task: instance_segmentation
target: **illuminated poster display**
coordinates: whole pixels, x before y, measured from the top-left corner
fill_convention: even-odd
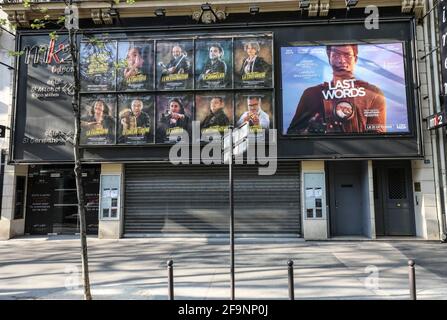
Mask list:
[[[116,88],[116,69],[117,63],[116,59],[117,49],[117,41],[96,39],[88,41],[81,42],[80,53],[80,69],[81,91],[114,91]]]
[[[124,94],[118,96],[119,111],[118,116],[119,121],[118,126],[118,143],[127,144],[140,144],[153,143],[154,137],[154,99],[152,95],[130,95]]]
[[[273,128],[273,115],[272,94],[269,92],[259,91],[249,92],[243,92],[235,94],[235,116],[236,114],[235,122],[235,126],[241,126],[245,121],[249,123],[251,134],[257,134],[262,138],[269,128]]]
[[[118,90],[120,91],[153,90],[153,72],[154,56],[153,41],[120,41],[118,44],[118,71],[117,75],[118,79]]]
[[[186,131],[190,137],[191,131],[192,119],[193,111],[192,113],[193,95],[189,94],[185,94],[183,95],[161,95],[157,96],[157,135],[156,142],[163,143],[175,143],[180,141],[182,134]]]
[[[210,89],[231,88],[232,84],[233,65],[232,60],[232,43],[231,39],[214,39],[196,40],[195,62],[196,88],[199,89]]]
[[[81,136],[80,143],[83,145],[100,145],[115,144],[115,132],[116,96],[109,94],[105,95],[86,95],[81,98]]]
[[[222,135],[229,126],[233,124],[233,94],[226,92],[217,92],[213,93],[197,94],[195,99],[196,103],[196,120],[200,122],[201,135],[206,142],[206,136]]]
[[[235,39],[234,44],[234,65],[235,71],[234,86],[237,88],[268,88],[273,86],[272,81],[272,38],[268,37],[257,37],[255,38],[243,38]]]
[[[161,90],[192,89],[193,85],[193,65],[194,61],[193,50],[193,40],[182,40],[176,41],[173,40],[169,41],[157,41],[157,51],[156,55],[157,59],[157,78],[158,84],[157,89]]]
[[[352,44],[342,45],[281,47],[283,118],[283,124],[282,133],[287,135],[332,134],[371,134],[408,133],[409,129],[403,47],[402,43],[389,43],[385,44]]]

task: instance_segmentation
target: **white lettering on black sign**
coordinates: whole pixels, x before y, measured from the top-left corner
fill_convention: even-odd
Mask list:
[[[441,57],[441,61],[443,61],[441,70],[442,80],[443,95],[446,96],[447,94],[447,1],[443,0],[440,0],[439,7],[438,5],[439,11],[439,31],[441,38],[441,46],[440,51]],[[444,103],[447,103],[446,99],[444,99]]]

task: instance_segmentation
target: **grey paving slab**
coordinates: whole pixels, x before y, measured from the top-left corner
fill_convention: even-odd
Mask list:
[[[295,299],[408,299],[408,259],[416,259],[418,299],[447,299],[447,272],[445,266],[447,262],[447,245],[433,242],[415,241],[340,241],[306,242],[298,240],[262,239],[245,239],[236,241],[236,298],[260,300],[267,299],[288,299],[287,261],[292,258],[295,268]],[[216,299],[230,299],[229,242],[221,239],[168,239],[158,238],[103,240],[89,238],[90,275],[94,299],[138,299],[161,300],[167,299],[167,278],[166,261],[174,259],[175,295],[177,299],[193,300]],[[82,299],[79,240],[74,237],[32,237],[0,241],[0,299]]]

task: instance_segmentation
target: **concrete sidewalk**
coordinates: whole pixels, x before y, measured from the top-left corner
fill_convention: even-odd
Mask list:
[[[305,242],[300,240],[258,239],[252,241],[236,240],[236,299],[288,299],[287,260],[293,258],[295,265],[295,299],[409,299],[407,259],[416,259],[417,287],[418,299],[447,299],[447,244],[417,241],[406,242],[360,241]],[[175,299],[229,299],[229,245],[225,241],[212,239],[154,239],[150,238],[138,239],[102,240],[89,238],[89,254],[93,299],[167,299],[167,281],[166,260],[174,259]],[[80,259],[79,240],[73,237],[36,237],[0,241],[0,299],[82,299],[82,287],[76,287],[80,282]]]

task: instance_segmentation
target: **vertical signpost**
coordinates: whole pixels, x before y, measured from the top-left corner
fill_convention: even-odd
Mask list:
[[[235,300],[235,279],[234,244],[234,193],[233,162],[234,158],[243,154],[247,149],[249,126],[248,121],[236,129],[234,131],[231,125],[224,138],[223,147],[223,155],[224,163],[229,165],[229,197],[230,219],[230,280],[231,300]]]
[[[440,46],[441,68],[441,79],[442,83],[441,88],[442,102],[441,111],[444,112],[442,121],[443,125],[445,122],[447,102],[447,0],[440,0],[438,4],[438,21],[440,40]],[[446,233],[447,225],[445,215],[441,215],[443,220],[444,228],[444,233],[442,237],[442,242],[446,241],[447,237],[447,231]]]
[[[440,46],[441,68],[441,76],[442,86],[441,93],[443,96],[443,110],[446,110],[447,98],[446,100],[447,88],[447,0],[440,0],[438,7],[438,12],[439,22],[438,20],[440,39]]]
[[[440,45],[441,71],[441,80],[442,84],[441,86],[442,104],[441,111],[429,116],[427,119],[427,128],[430,130],[436,129],[447,125],[446,111],[447,101],[447,34],[447,0],[439,0],[438,7],[438,14],[439,20],[438,22],[440,38]]]

